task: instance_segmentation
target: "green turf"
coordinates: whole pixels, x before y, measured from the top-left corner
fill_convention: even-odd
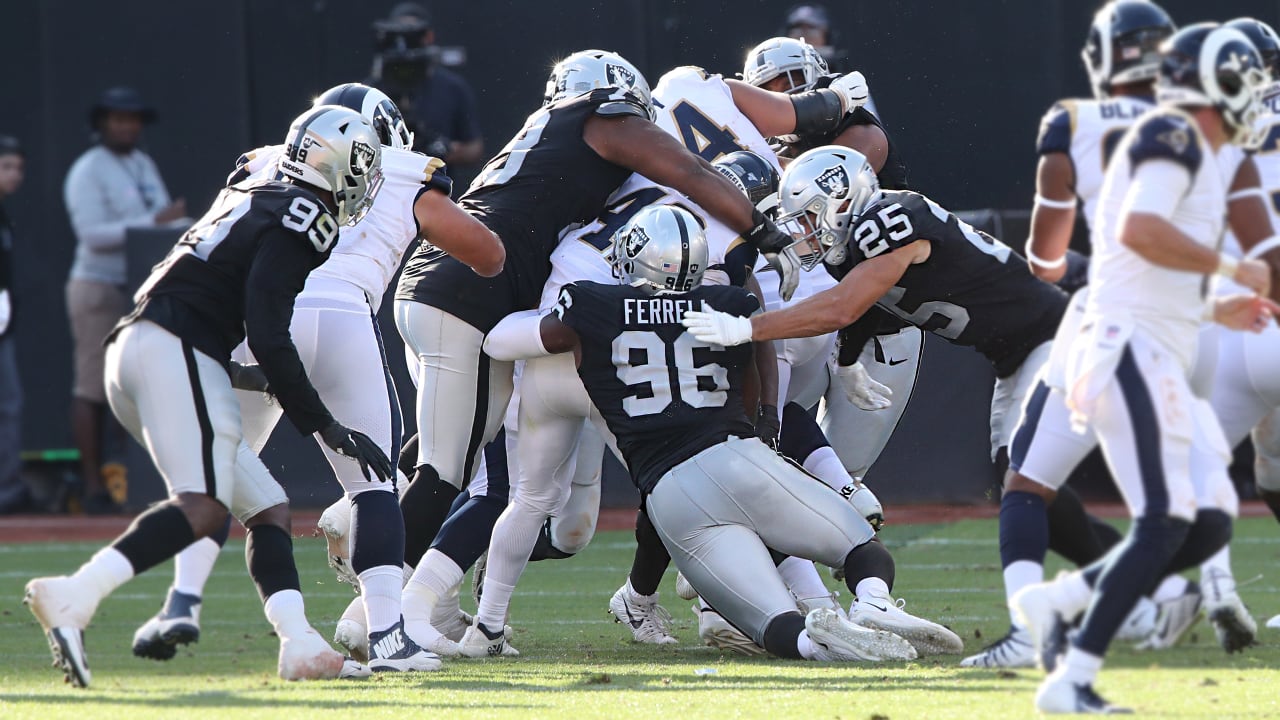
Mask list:
[[[93,544],[0,546],[0,718],[218,718],[313,718],[351,711],[350,717],[626,718],[786,717],[819,718],[1032,718],[1032,697],[1039,673],[959,669],[954,658],[931,658],[907,664],[824,666],[810,663],[726,656],[698,645],[692,612],[673,595],[673,572],[662,588],[682,644],[674,648],[633,645],[623,627],[612,623],[604,608],[629,566],[632,543],[627,533],[604,533],[578,558],[532,565],[515,597],[512,622],[522,657],[509,660],[449,661],[440,673],[409,676],[380,676],[364,681],[289,684],[274,678],[276,643],[244,571],[241,544],[232,543],[221,560],[205,599],[202,641],[166,664],[133,659],[128,649],[133,629],[156,609],[171,576],[167,565],[131,582],[101,606],[87,637],[94,683],[88,691],[67,687],[53,668],[39,627],[19,602],[23,584],[32,575],[70,572],[97,547]],[[1152,717],[1280,717],[1280,632],[1262,630],[1265,645],[1228,658],[1218,647],[1204,622],[1176,650],[1144,654],[1117,647],[1098,686],[1105,696]],[[889,527],[883,533],[898,561],[897,593],[914,613],[950,624],[974,651],[1006,629],[994,521],[972,521],[948,525]],[[1265,575],[1240,591],[1261,620],[1280,611],[1276,568],[1280,559],[1280,531],[1271,519],[1239,522],[1233,557],[1241,580]],[[297,543],[309,616],[326,636],[351,593],[324,568],[322,542],[308,539]]]

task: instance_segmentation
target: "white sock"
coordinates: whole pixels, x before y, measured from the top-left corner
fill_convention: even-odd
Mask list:
[[[810,638],[806,629],[801,631],[797,638],[797,649],[802,658],[809,660],[816,660],[821,659],[819,652]]]
[[[489,546],[484,588],[477,614],[481,622],[491,630],[500,629],[505,623],[511,595],[527,564],[547,516],[544,512],[530,507],[517,497],[506,508],[495,523]],[[498,591],[491,593],[491,587]]]
[[[854,589],[855,593],[859,601],[864,601],[870,599],[878,599],[885,600],[890,599],[890,592],[886,582],[882,579],[877,577],[868,577],[858,582]]]
[[[448,594],[439,598],[431,612],[431,624],[438,628],[444,626],[458,617],[461,613],[459,587],[455,586]]]
[[[1043,564],[1028,560],[1020,560],[1012,563],[1004,569],[1003,574],[1006,593],[1006,601],[1010,601],[1016,593],[1025,587],[1043,582]],[[1011,622],[1016,628],[1019,624],[1013,619],[1011,610]]]
[[[464,573],[454,560],[436,549],[429,549],[406,585],[406,589],[419,585],[433,592],[437,600],[449,593],[451,589],[461,583]]]
[[[196,541],[181,551],[175,558],[174,589],[179,592],[198,597],[202,596],[203,589],[212,571],[222,547],[215,541],[207,537]]]
[[[809,598],[830,596],[830,592],[826,587],[812,561],[792,556],[787,558],[776,567],[783,581],[796,598]]]
[[[844,467],[838,456],[830,446],[823,446],[811,453],[804,461],[803,465],[804,469],[838,491],[850,483],[852,478]]]
[[[1203,578],[1211,572],[1218,572],[1224,574],[1229,577],[1232,577],[1230,557],[1230,545],[1224,545],[1223,548],[1212,556],[1201,565],[1201,577]]]
[[[1180,575],[1172,575],[1165,578],[1157,588],[1151,597],[1157,603],[1169,600],[1185,594],[1189,586],[1189,581]]]
[[[264,604],[264,613],[276,632],[281,641],[302,637],[312,630],[310,625],[305,615],[305,608],[302,594],[297,590],[289,589],[279,591],[269,596]]]
[[[634,603],[641,604],[655,604],[659,598],[659,594],[655,592],[653,595],[643,595],[638,593],[632,586],[629,576],[624,587],[629,597]]]
[[[1093,589],[1084,581],[1083,573],[1077,570],[1061,576],[1053,581],[1049,585],[1050,596],[1056,609],[1069,621],[1073,620],[1088,607],[1093,595]]]
[[[1101,668],[1103,663],[1102,658],[1073,646],[1067,652],[1064,664],[1064,675],[1071,683],[1079,685],[1092,684]]]
[[[401,583],[402,569],[389,565],[370,568],[358,574],[362,595],[364,599],[367,632],[371,634],[383,631],[394,625],[400,620],[402,592]]]
[[[97,596],[95,603],[105,597],[134,576],[134,570],[129,560],[119,551],[112,546],[108,546],[101,549],[72,576]]]
[[[414,567],[406,563],[402,569],[402,586],[407,585],[412,577],[415,571]]]

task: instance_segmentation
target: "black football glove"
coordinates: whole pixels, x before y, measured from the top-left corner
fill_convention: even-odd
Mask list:
[[[755,423],[755,433],[758,438],[773,450],[777,451],[780,432],[780,421],[777,407],[773,405],[760,405]]]
[[[266,376],[259,365],[246,365],[231,361],[229,368],[231,383],[234,389],[253,392],[261,392],[270,394],[271,390]]]
[[[370,468],[380,481],[386,481],[394,476],[394,468],[386,455],[367,435],[346,427],[335,421],[320,431],[321,438],[334,452],[357,461],[366,480],[372,480],[369,473]]]

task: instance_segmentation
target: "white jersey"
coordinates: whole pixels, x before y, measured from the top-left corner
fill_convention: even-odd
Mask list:
[[[1270,111],[1260,116],[1255,124],[1254,130],[1263,140],[1261,147],[1252,156],[1260,176],[1260,188],[1266,196],[1265,202],[1269,211],[1273,229],[1280,230],[1280,151],[1280,115],[1280,88],[1276,88],[1264,100]],[[1240,164],[1247,155],[1246,151],[1234,144],[1224,144],[1217,155],[1218,164],[1225,181],[1230,185]],[[1243,252],[1236,237],[1228,227],[1223,243],[1222,252],[1237,258],[1243,257]],[[1242,286],[1225,279],[1218,286],[1218,294],[1247,292]]]
[[[704,221],[710,254],[708,270],[703,279],[703,284],[730,284],[724,261],[730,252],[744,242],[738,234],[713,218],[695,203],[679,192],[656,183],[638,174],[633,174],[611,195],[603,216],[584,226],[567,229],[551,257],[552,271],[541,298],[540,308],[546,309],[554,306],[559,296],[559,288],[570,282],[584,280],[608,283],[613,281],[610,268],[603,258],[614,232],[643,207],[655,204],[674,204],[688,210]],[[658,126],[679,140],[691,151],[710,162],[725,154],[744,149],[752,151],[771,162],[777,171],[782,171],[775,155],[760,132],[733,102],[731,91],[720,76],[707,74],[697,67],[679,67],[663,75],[653,92]]]
[[[1211,279],[1204,275],[1165,268],[1151,263],[1120,243],[1119,232],[1132,176],[1142,163],[1155,160],[1170,166],[1169,172],[1188,172],[1190,183],[1168,220],[1181,231],[1206,247],[1217,248],[1221,240],[1226,212],[1226,184],[1211,153],[1211,147],[1192,118],[1178,109],[1162,107],[1147,112],[1123,137],[1112,158],[1099,199],[1098,213],[1092,234],[1093,256],[1089,274],[1090,289],[1086,314],[1119,322],[1133,321],[1131,326],[1142,330],[1181,360],[1183,368],[1190,368],[1196,351],[1198,331],[1206,309]]]
[[[1108,163],[1122,136],[1135,120],[1152,107],[1151,99],[1123,96],[1103,100],[1073,99],[1059,101],[1046,113],[1042,121],[1037,146],[1037,155],[1059,152],[1068,154],[1074,167],[1076,196],[1082,201],[1085,222],[1092,230],[1098,201]]]
[[[434,188],[449,194],[451,181],[439,171],[444,161],[415,152],[383,146],[382,151],[383,184],[366,216],[357,225],[341,227],[339,239],[328,260],[311,273],[310,277],[336,279],[357,285],[364,293],[376,313],[388,285],[399,268],[406,250],[420,233],[414,213],[414,204],[421,193]],[[276,162],[284,146],[278,145],[259,148],[246,154],[241,168],[256,178],[269,178],[275,174]]]

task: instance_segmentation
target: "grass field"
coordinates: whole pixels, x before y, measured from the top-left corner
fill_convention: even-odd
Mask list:
[[[156,610],[171,576],[167,564],[132,582],[103,604],[87,636],[94,685],[86,692],[63,685],[38,626],[20,602],[23,585],[32,575],[71,572],[98,544],[0,545],[0,718],[219,718],[273,718],[357,717],[612,718],[800,717],[809,718],[1022,718],[1034,716],[1032,697],[1040,673],[960,669],[953,658],[931,658],[905,664],[823,666],[811,663],[726,656],[698,644],[694,616],[673,593],[674,570],[663,584],[664,603],[675,615],[679,647],[633,645],[623,627],[612,623],[604,608],[629,567],[632,542],[628,533],[603,533],[576,559],[532,565],[512,605],[518,660],[450,660],[442,671],[425,675],[379,676],[363,681],[289,684],[274,677],[276,644],[243,567],[243,544],[229,543],[205,597],[202,641],[166,664],[134,659],[128,649],[134,628]],[[1144,654],[1117,647],[1098,687],[1105,696],[1151,717],[1280,718],[1280,632],[1263,630],[1263,645],[1229,658],[1216,646],[1209,624],[1201,622],[1175,650]],[[890,526],[883,532],[898,561],[897,593],[914,613],[947,623],[976,651],[1006,628],[994,520],[939,525]],[[1241,581],[1263,576],[1240,591],[1261,621],[1280,610],[1280,533],[1270,518],[1240,521],[1233,555]],[[303,539],[296,545],[311,620],[326,636],[351,595],[324,567],[322,541]]]

